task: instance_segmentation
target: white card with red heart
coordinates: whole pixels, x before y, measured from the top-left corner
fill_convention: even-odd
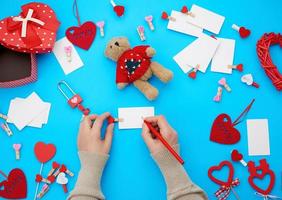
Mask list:
[[[235,40],[231,39],[221,38],[217,38],[220,42],[220,43],[212,60],[211,67],[211,71],[214,72],[224,73],[228,74],[232,74],[232,68],[229,68],[228,65],[233,65],[234,54],[235,48]]]
[[[65,37],[61,39],[57,41],[56,41],[55,45],[53,49],[53,52],[55,56],[63,70],[65,74],[66,75],[67,75],[80,68],[83,66],[83,63],[73,44]]]
[[[198,66],[199,71],[205,73],[208,66],[216,51],[220,41],[210,36],[203,33],[200,37],[190,44],[180,52],[173,58],[175,61],[183,71],[185,73],[189,72],[192,68],[194,68]]]
[[[171,20],[169,20],[167,27],[170,31],[171,30],[189,35],[196,36],[194,37],[199,37],[203,31],[203,29],[194,25],[191,24],[187,22],[187,15],[177,11],[172,10],[172,11],[170,16],[176,19],[175,21]]]
[[[250,156],[261,156],[270,155],[269,133],[268,122],[268,120],[266,119],[248,119],[247,122],[248,148],[248,152]]]
[[[211,32],[215,34],[219,34],[220,31],[225,19],[225,17],[208,10],[196,5],[192,5],[192,7],[190,11],[194,16],[195,17],[189,16],[187,18],[187,22]]]
[[[143,122],[143,118],[154,116],[154,107],[131,107],[127,108],[119,108],[118,111],[118,118],[122,120],[119,123],[119,129],[135,129],[142,128]]]

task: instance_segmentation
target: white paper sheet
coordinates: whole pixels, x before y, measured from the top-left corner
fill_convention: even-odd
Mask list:
[[[187,22],[187,15],[184,14],[180,12],[172,10],[171,14],[170,16],[176,19],[175,21],[169,20],[167,27],[170,31],[171,30],[189,35],[195,36],[196,37],[200,36],[203,31],[203,29],[192,24]]]
[[[54,54],[57,59],[63,70],[66,75],[82,67],[83,65],[83,63],[75,48],[71,42],[65,37],[57,41],[56,42],[54,46],[53,51]],[[69,62],[64,48],[68,46],[71,46],[71,61]]]
[[[220,31],[225,19],[225,17],[208,10],[196,5],[193,5],[190,11],[196,16],[194,17],[188,16],[187,18],[187,22],[202,28],[211,32],[215,34],[218,34]]]
[[[142,118],[151,117],[149,116],[154,116],[154,107],[131,107],[127,108],[119,108],[118,111],[118,118],[124,120],[121,122],[119,122],[119,129],[133,129],[142,128],[143,120]]]
[[[211,60],[214,55],[219,44],[219,40],[212,38],[212,37],[205,34],[201,34],[201,36],[193,42],[190,44],[180,52],[173,58],[175,61],[183,71],[185,73],[186,73],[198,65],[200,66],[198,70],[204,73],[205,73],[208,66]]]
[[[228,65],[233,65],[234,54],[235,48],[235,40],[231,39],[220,38],[216,38],[220,41],[220,43],[212,60],[211,67],[211,71],[214,72],[218,72],[223,73],[232,74],[232,69],[228,68]]]
[[[251,120],[247,120],[248,144],[248,151],[250,156],[259,156],[270,155],[269,133],[268,124],[268,120],[266,119],[249,119]]]

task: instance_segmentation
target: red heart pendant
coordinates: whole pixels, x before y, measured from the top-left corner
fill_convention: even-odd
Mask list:
[[[239,29],[239,33],[242,38],[245,38],[249,36],[251,32],[250,30],[245,28],[246,27],[242,27]]]
[[[224,186],[229,187],[231,184],[233,180],[234,173],[234,169],[232,163],[228,161],[223,161],[217,166],[213,166],[209,168],[208,173],[209,178],[214,182],[221,186]],[[229,171],[229,173],[228,177],[226,181],[219,180],[219,179],[213,176],[213,172],[218,171],[219,171],[224,167],[228,167]]]
[[[240,139],[240,132],[236,129],[234,128],[233,124],[229,115],[225,114],[220,114],[214,121],[212,127],[210,136],[210,140],[221,144],[233,144],[237,143]]]
[[[243,159],[243,155],[236,150],[233,150],[231,154],[231,157],[232,161],[237,162],[237,161],[241,161]]]
[[[123,15],[125,10],[124,6],[118,5],[113,8],[115,13],[118,15],[116,16],[120,16],[119,17]]]
[[[24,173],[21,169],[15,168],[17,169],[13,169],[9,174],[7,178],[7,180],[2,181],[0,184],[0,188],[3,187],[5,188],[1,190],[0,191],[0,197],[2,197],[6,199],[21,199],[26,198],[27,194],[27,184],[26,177]]]
[[[52,144],[46,144],[42,142],[38,142],[38,144],[37,142],[34,148],[34,151],[37,158],[41,163],[45,163],[54,157],[54,156],[56,152],[56,147]]]
[[[249,184],[258,192],[264,195],[269,195],[274,186],[275,180],[275,176],[274,172],[270,169],[269,170],[269,165],[266,160],[267,159],[262,159],[261,161],[260,159],[260,164],[259,166],[255,166],[255,163],[251,161],[248,164],[248,170],[250,173],[250,175],[248,179]],[[260,188],[255,182],[256,179],[262,180],[267,176],[268,176],[270,177],[270,181],[268,187],[267,185],[266,189]]]
[[[93,22],[89,21],[81,25],[82,26],[76,27],[74,26],[67,29],[65,35],[66,33],[66,36],[71,43],[83,49],[88,50],[93,42],[95,38],[96,34],[96,26]]]

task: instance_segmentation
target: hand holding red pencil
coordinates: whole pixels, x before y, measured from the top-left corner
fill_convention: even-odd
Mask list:
[[[182,165],[184,162],[177,152],[176,153],[172,147],[173,145],[178,144],[178,137],[176,131],[171,127],[163,116],[156,116],[154,117],[149,117],[144,119],[144,123],[142,132],[142,136],[149,149],[152,154],[154,154],[163,150],[166,148]]]

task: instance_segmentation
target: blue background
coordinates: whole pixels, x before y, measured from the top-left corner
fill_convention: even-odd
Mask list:
[[[79,0],[79,9],[82,22],[89,20],[95,21],[106,20],[105,38],[101,38],[98,32],[95,40],[89,51],[76,48],[84,63],[84,67],[66,77],[53,54],[38,56],[39,78],[37,82],[26,86],[13,89],[0,89],[1,112],[7,112],[10,100],[16,97],[26,97],[34,91],[45,101],[52,103],[49,121],[42,129],[37,129],[28,127],[20,132],[11,124],[14,134],[9,139],[4,132],[0,134],[1,147],[0,152],[0,169],[7,173],[13,168],[18,167],[24,170],[28,179],[28,199],[32,199],[34,194],[35,186],[34,178],[40,167],[40,163],[36,159],[33,152],[34,145],[38,140],[57,145],[57,153],[54,160],[65,164],[76,174],[75,178],[71,178],[68,187],[70,191],[74,186],[80,166],[77,154],[76,138],[81,114],[78,110],[73,110],[67,105],[66,100],[57,89],[57,82],[64,79],[84,98],[84,104],[90,107],[93,113],[101,113],[109,110],[113,115],[117,115],[117,107],[146,106],[154,106],[157,114],[163,114],[178,132],[182,158],[186,161],[184,166],[192,179],[206,191],[210,199],[215,199],[213,194],[219,187],[207,177],[207,171],[210,166],[218,164],[221,160],[230,159],[230,152],[234,147],[243,153],[246,161],[251,160],[258,161],[261,157],[248,157],[246,120],[237,126],[241,133],[241,141],[235,145],[227,146],[214,143],[209,141],[210,128],[215,117],[222,112],[228,113],[234,120],[254,97],[256,101],[248,115],[248,119],[263,118],[269,119],[271,155],[266,157],[271,167],[276,172],[276,183],[272,194],[282,195],[281,187],[282,155],[281,147],[282,137],[282,120],[281,92],[276,91],[262,69],[258,61],[256,53],[256,41],[266,32],[282,32],[282,14],[281,10],[282,2],[277,0],[259,1],[252,0],[224,1],[217,0],[171,1],[151,0],[129,1],[116,1],[126,7],[125,17],[119,18],[112,12],[112,7],[108,1],[93,1]],[[194,37],[174,32],[166,29],[167,22],[160,19],[161,12],[165,9],[168,13],[173,9],[180,10],[184,3],[190,8],[193,3],[218,13],[226,17],[225,21],[219,36],[236,39],[236,49],[234,63],[244,63],[245,69],[243,73],[252,73],[256,82],[261,85],[259,90],[241,83],[240,78],[242,74],[235,70],[232,76],[214,73],[207,70],[207,74],[199,74],[196,80],[189,79],[171,58],[193,41]],[[166,199],[166,193],[165,184],[160,172],[151,157],[141,137],[140,130],[119,130],[115,127],[111,156],[103,175],[102,188],[106,197],[111,200],[120,199],[126,200],[133,199]],[[104,57],[103,53],[108,40],[114,36],[124,36],[128,37],[132,45],[141,44],[135,28],[139,25],[145,25],[146,43],[151,45],[158,51],[154,59],[174,72],[174,80],[166,86],[154,77],[150,82],[161,91],[157,101],[149,102],[132,85],[123,91],[116,90],[115,79],[115,64]],[[58,32],[57,38],[63,38],[66,28],[78,24],[72,13],[72,1],[59,1],[51,0],[46,1],[55,11],[62,24]],[[247,182],[248,173],[246,168],[239,164],[234,164],[236,177],[239,177],[242,183],[236,189],[241,199],[259,199]],[[222,77],[226,77],[232,89],[231,93],[223,92],[223,101],[218,104],[212,101],[217,89],[217,81]],[[19,13],[21,4],[30,1],[5,1],[0,14],[1,18]],[[233,23],[244,25],[253,31],[251,36],[244,40],[230,27]],[[66,195],[61,187],[55,183],[44,199],[64,199]],[[281,68],[282,64],[281,50],[278,45],[271,49],[273,61]],[[20,161],[16,161],[12,147],[12,143],[22,143],[23,147]],[[150,31],[143,18],[150,13],[154,16],[155,33]],[[51,166],[51,161],[44,166],[43,174],[47,174]],[[233,195],[229,199],[235,199]]]

